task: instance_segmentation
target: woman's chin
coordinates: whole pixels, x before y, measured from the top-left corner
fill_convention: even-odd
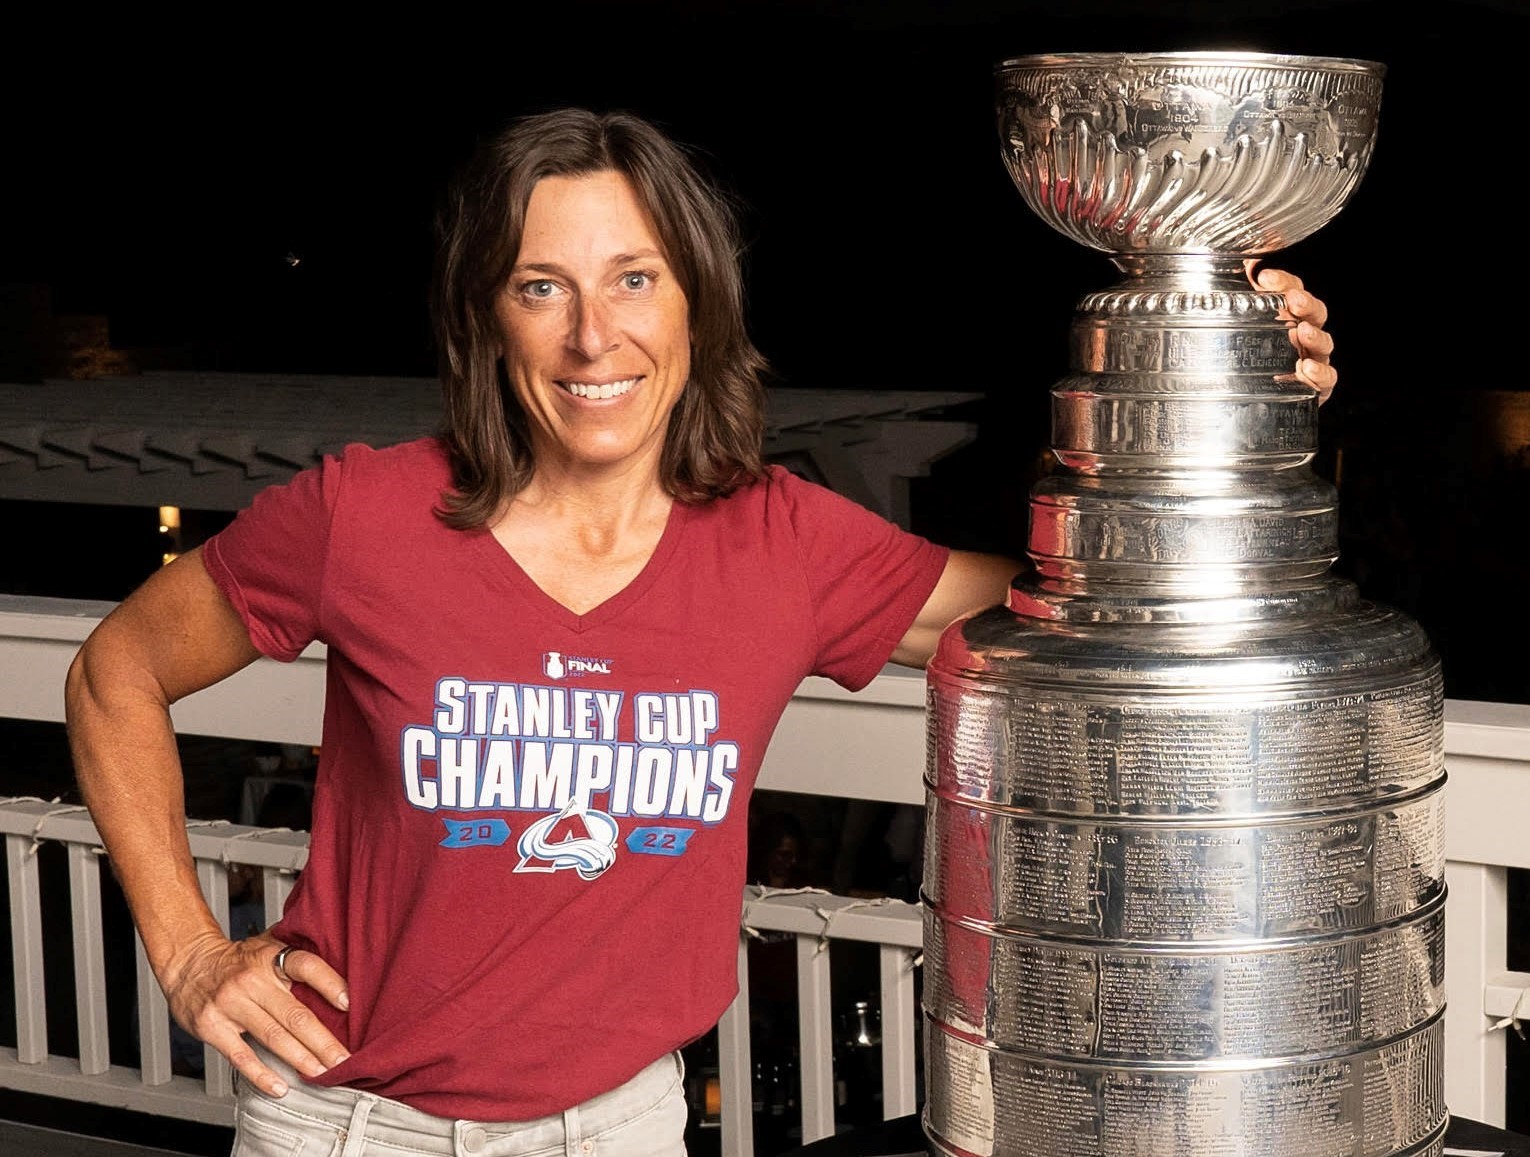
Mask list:
[[[626,443],[595,442],[560,446],[557,453],[549,459],[539,457],[539,461],[556,461],[570,474],[593,476],[615,476],[631,473],[650,474],[657,479],[661,457],[659,447]]]

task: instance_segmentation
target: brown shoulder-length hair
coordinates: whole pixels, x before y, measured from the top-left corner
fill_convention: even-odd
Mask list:
[[[438,515],[456,529],[486,526],[530,480],[534,467],[525,417],[505,378],[493,306],[518,256],[531,189],[543,178],[614,171],[625,175],[654,224],[665,256],[687,298],[692,345],[690,377],[671,415],[661,461],[661,484],[676,499],[694,503],[721,496],[762,475],[766,361],[746,334],[739,226],[730,199],[702,174],[688,152],[648,121],[629,113],[563,109],[520,118],[480,147],[450,187],[437,222],[438,246],[431,307],[440,360],[445,413],[442,434],[452,462],[453,489],[444,493]]]

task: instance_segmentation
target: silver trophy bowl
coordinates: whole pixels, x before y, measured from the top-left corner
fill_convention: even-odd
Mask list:
[[[1097,53],[1025,57],[1003,62],[998,71],[1003,160],[1025,201],[1046,223],[1090,248],[1113,253],[1210,253],[1253,257],[1295,244],[1332,219],[1364,176],[1374,147],[1384,67],[1374,62],[1242,53],[1202,52],[1128,55]]]
[[[1026,565],[1004,604],[951,625],[928,669],[924,1128],[933,1152],[967,1157],[1123,1157],[1127,1155],[1361,1157],[1440,1154],[1443,1144],[1443,693],[1439,661],[1419,626],[1329,573],[1337,555],[1337,492],[1309,468],[1317,449],[1317,397],[1297,379],[1281,295],[1251,288],[1242,263],[1306,237],[1337,214],[1365,171],[1374,145],[1383,67],[1362,61],[1236,53],[1058,54],[1007,60],[996,69],[1003,159],[1028,205],[1052,227],[1109,256],[1125,279],[1076,303],[1068,374],[1052,388],[1054,469],[1031,491]]]

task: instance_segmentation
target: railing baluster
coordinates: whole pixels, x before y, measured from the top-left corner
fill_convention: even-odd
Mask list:
[[[719,1020],[717,1027],[721,1099],[721,1150],[723,1157],[753,1157],[752,1081],[750,1068],[749,983],[747,940],[741,937],[738,949],[738,994]]]
[[[1485,984],[1507,968],[1507,872],[1503,867],[1465,862],[1446,861],[1446,880],[1448,891],[1445,930],[1446,945],[1445,1100],[1453,1112],[1502,1129],[1506,1119],[1506,1043],[1503,1031],[1491,1031],[1483,1005]]]
[[[264,868],[263,873],[263,890],[264,922],[263,927],[268,928],[275,924],[281,917],[295,881],[292,873],[274,868]]]
[[[799,934],[796,938],[799,1016],[800,1096],[802,1139],[804,1144],[834,1135],[835,1129],[835,1107],[832,1047],[830,954],[826,942],[814,935]]]
[[[88,1075],[104,1074],[110,1067],[99,866],[96,850],[89,845],[70,843],[67,847],[72,921],[75,1000],[77,1015],[79,1058],[81,1071]]]
[[[170,1018],[167,1002],[149,964],[141,938],[135,933],[135,948],[141,1077],[143,1084],[148,1086],[163,1085],[171,1080],[172,1070],[170,1047]]]
[[[9,834],[6,838],[17,1029],[17,1058],[24,1064],[40,1063],[48,1057],[42,928],[40,901],[40,876],[32,840],[26,836]]]
[[[230,920],[227,867],[219,860],[199,860],[197,864],[198,878],[204,897],[225,936],[230,933]],[[208,1095],[221,1098],[232,1094],[231,1068],[222,1054],[209,1045],[204,1045],[204,1086]]]
[[[913,978],[915,954],[907,948],[884,944],[879,951],[881,1010],[881,1027],[883,1118],[887,1121],[916,1112],[916,1043],[918,1011],[915,1007]]]

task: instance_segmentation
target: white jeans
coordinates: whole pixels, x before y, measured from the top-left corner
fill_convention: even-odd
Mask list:
[[[436,1117],[383,1097],[345,1088],[329,1088],[307,1084],[289,1066],[256,1044],[261,1059],[284,1078],[290,1089],[284,1097],[272,1099],[236,1075],[237,1093],[236,1133],[231,1157],[540,1157],[683,1157],[687,1107],[684,1094],[683,1063],[677,1052],[658,1059],[625,1084],[560,1113],[525,1122],[483,1122]]]

